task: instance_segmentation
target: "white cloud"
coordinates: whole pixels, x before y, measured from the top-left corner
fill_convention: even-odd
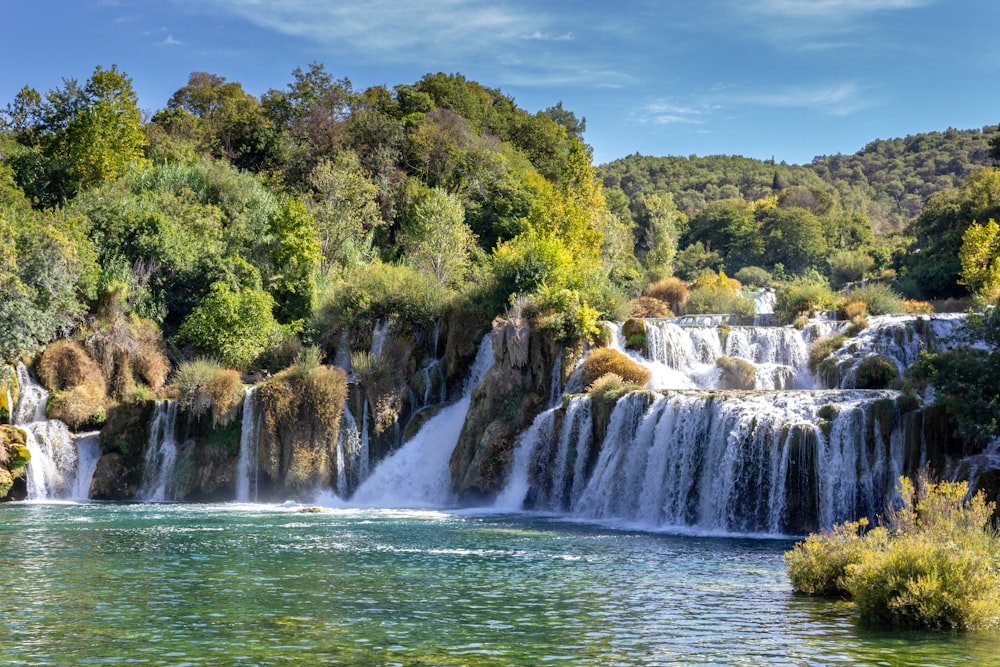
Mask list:
[[[182,41],[175,39],[172,35],[168,34],[166,38],[162,41],[157,43],[158,45],[165,46],[183,46],[185,43]]]

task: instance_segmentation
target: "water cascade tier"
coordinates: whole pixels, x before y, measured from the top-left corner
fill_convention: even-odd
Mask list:
[[[960,468],[946,453],[947,435],[921,413],[902,414],[893,389],[856,389],[857,368],[866,358],[885,357],[900,374],[924,350],[942,349],[950,345],[965,318],[957,315],[912,315],[871,318],[869,327],[847,338],[847,323],[815,321],[803,328],[713,325],[703,320],[643,320],[640,338],[624,336],[622,324],[612,325],[613,345],[653,371],[649,390],[609,395],[570,394],[557,406],[541,413],[521,435],[511,459],[508,483],[496,499],[496,508],[533,510],[663,529],[716,533],[763,534],[800,534],[864,516],[874,519],[892,500],[897,478],[930,463],[943,472]],[[837,337],[827,365],[840,368],[832,388],[822,388],[829,376],[815,377],[809,368],[810,346],[823,338]],[[737,390],[727,386],[728,360],[738,360],[751,385]]]
[[[71,434],[66,424],[59,420],[45,418],[45,407],[50,393],[33,379],[24,364],[18,363],[17,368],[20,397],[12,419],[13,424],[22,429],[26,435],[25,444],[31,457],[27,467],[27,500],[79,500],[89,498],[90,486],[100,453],[97,434],[91,433],[75,436]]]

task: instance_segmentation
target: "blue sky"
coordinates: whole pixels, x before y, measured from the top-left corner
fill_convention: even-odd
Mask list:
[[[457,0],[0,0],[0,106],[7,104],[25,83],[43,92],[62,85],[62,77],[85,80],[97,65],[116,65],[131,76],[143,109],[161,109],[192,71],[207,71],[241,83],[253,95],[288,85],[294,68],[321,61],[334,76],[350,78],[356,88],[414,82],[428,72],[457,72],[512,96],[521,107],[533,112],[559,103],[587,119],[586,138],[598,164],[637,152],[647,155],[731,154],[803,164],[818,155],[855,152],[872,140],[937,130],[980,128],[1000,122],[1000,2],[993,0],[515,0],[509,2]]]

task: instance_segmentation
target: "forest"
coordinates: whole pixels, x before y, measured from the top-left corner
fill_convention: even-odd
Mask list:
[[[138,107],[130,76],[116,67],[97,67],[86,81],[69,80],[44,94],[26,85],[0,112],[0,353],[6,363],[33,355],[57,339],[76,346],[61,357],[65,363],[83,348],[97,366],[100,390],[61,386],[64,418],[72,425],[99,424],[113,403],[154,396],[207,360],[251,380],[307,358],[331,363],[338,352],[368,348],[374,323],[391,318],[396,328],[429,334],[441,321],[470,322],[478,335],[497,314],[526,313],[562,341],[596,339],[600,321],[728,311],[751,317],[754,309],[741,287],[779,288],[778,315],[789,323],[802,313],[846,308],[840,289],[865,289],[862,308],[871,314],[968,306],[970,296],[995,301],[1000,283],[1000,173],[1000,141],[996,126],[874,141],[853,155],[822,156],[803,166],[731,156],[650,157],[634,155],[597,167],[584,137],[587,122],[558,102],[536,113],[519,107],[504,93],[456,74],[430,73],[414,83],[360,90],[315,62],[292,72],[290,82],[257,98],[221,76],[198,71],[148,118]],[[378,368],[378,360],[357,358],[355,367]],[[65,371],[51,370],[54,385],[65,384]]]

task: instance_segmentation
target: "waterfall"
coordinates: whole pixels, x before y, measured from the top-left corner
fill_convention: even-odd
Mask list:
[[[728,392],[684,391],[630,393],[617,401],[591,472],[586,471],[593,443],[590,396],[574,396],[565,407],[543,413],[518,441],[508,485],[498,497],[496,508],[517,509],[526,498],[529,509],[563,512],[582,518],[621,521],[646,527],[720,533],[787,534],[804,532],[861,516],[873,517],[881,511],[903,467],[901,429],[881,423],[880,405],[896,396],[893,391]],[[558,434],[553,431],[562,411],[562,424]]]
[[[34,381],[25,365],[19,362],[16,368],[20,394],[11,422],[26,433],[26,446],[31,456],[26,470],[27,499],[32,500],[65,499],[71,497],[77,475],[78,458],[77,451],[66,424],[59,420],[47,419],[45,415],[45,407],[50,393]]]
[[[336,456],[337,473],[336,492],[339,498],[344,498],[349,494],[348,462],[353,452],[355,457],[361,448],[361,435],[355,418],[348,403],[345,404],[340,433],[338,438]]]
[[[488,334],[480,344],[476,358],[459,401],[443,409],[425,423],[413,438],[379,464],[353,495],[350,500],[353,505],[372,507],[441,507],[454,503],[449,467],[449,460],[463,426],[473,390],[482,380],[493,361],[491,340]]]
[[[175,440],[175,429],[178,403],[174,400],[161,400],[156,403],[155,414],[150,429],[150,434],[145,455],[143,479],[137,497],[141,500],[159,502],[173,499],[168,487],[172,480],[177,454],[177,446]]]
[[[503,511],[521,511],[530,488],[529,479],[529,468],[535,451],[551,441],[554,425],[555,409],[549,409],[537,415],[531,426],[520,435],[514,450],[510,473],[505,488],[497,497],[494,503],[494,508]]]
[[[550,391],[548,407],[554,407],[561,402],[563,394],[563,382],[562,378],[563,358],[563,348],[560,346],[556,355],[551,374],[550,381]]]
[[[869,318],[867,327],[854,337],[846,340],[834,353],[837,369],[835,385],[839,388],[850,388],[855,385],[859,363],[868,357],[878,355],[892,361],[901,375],[917,358],[920,352],[947,349],[953,344],[966,320],[963,314],[888,315]]]
[[[90,491],[94,475],[101,456],[100,439],[100,432],[96,431],[78,435],[75,440],[77,455],[77,466],[73,485],[69,498],[75,500],[86,500],[90,498]]]
[[[258,495],[258,483],[259,461],[258,451],[261,414],[254,410],[254,402],[255,386],[246,386],[242,414],[241,432],[236,473],[236,502],[256,502]]]

